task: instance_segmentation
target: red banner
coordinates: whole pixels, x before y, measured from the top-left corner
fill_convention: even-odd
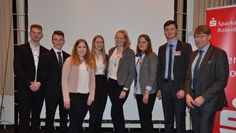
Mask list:
[[[212,36],[211,43],[216,46],[220,48],[225,50],[227,52],[230,70],[228,83],[225,91],[226,91],[227,98],[229,106],[225,108],[221,111],[217,113],[216,117],[215,122],[213,133],[236,133],[236,6],[233,6],[229,7],[225,7],[212,9],[208,9],[207,12],[207,18],[206,22],[209,27],[210,27],[212,34]]]

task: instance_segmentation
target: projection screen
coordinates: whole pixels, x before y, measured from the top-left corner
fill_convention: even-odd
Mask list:
[[[106,51],[108,52],[109,49],[114,46],[114,36],[116,31],[120,29],[125,29],[127,30],[131,40],[131,47],[135,52],[137,43],[137,39],[140,34],[144,33],[149,35],[152,41],[152,45],[155,52],[157,53],[159,46],[165,43],[166,41],[163,31],[163,26],[164,22],[174,18],[174,0],[28,0],[28,12],[29,26],[34,23],[42,24],[44,36],[41,42],[41,45],[49,49],[52,47],[51,40],[51,36],[54,30],[62,30],[65,34],[65,44],[63,48],[66,52],[71,53],[72,47],[75,41],[80,38],[86,39],[91,46],[92,37],[100,33],[105,39]],[[139,120],[136,102],[133,96],[133,86],[132,84],[130,93],[124,107],[125,120]],[[163,115],[161,101],[157,99],[153,111],[153,120],[163,120]],[[103,119],[111,120],[110,111],[111,104],[109,98],[108,99]],[[41,114],[41,118],[45,118],[45,107],[44,107]],[[56,118],[59,117],[57,111]]]

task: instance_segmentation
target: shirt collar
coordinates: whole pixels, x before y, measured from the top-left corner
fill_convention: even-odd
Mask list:
[[[178,40],[176,39],[168,41],[167,42],[168,46],[172,44],[174,48],[175,47],[176,47]]]
[[[33,44],[30,40],[29,44],[32,50],[33,49],[39,49],[40,45],[40,44],[37,45]]]
[[[60,52],[61,52],[63,51],[56,48],[54,46],[53,49],[55,53]]]
[[[206,52],[210,46],[210,44],[208,44],[202,48],[199,49],[199,51],[201,51]]]

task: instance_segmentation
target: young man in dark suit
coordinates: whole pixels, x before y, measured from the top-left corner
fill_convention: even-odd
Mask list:
[[[176,121],[176,133],[185,133],[185,111],[186,107],[185,98],[185,83],[186,73],[189,61],[189,58],[192,51],[191,45],[183,42],[177,39],[177,25],[175,21],[169,20],[164,25],[164,31],[167,41],[164,45],[160,46],[158,54],[158,66],[157,75],[159,87],[158,88],[157,97],[162,100],[163,109],[165,122],[165,133],[174,133],[174,118]]]
[[[25,44],[18,46],[15,52],[14,61],[14,71],[17,78],[16,88],[17,92],[17,99],[19,115],[19,122],[18,133],[40,133],[40,115],[43,103],[45,87],[47,79],[47,60],[45,55],[48,51],[47,49],[40,45],[40,41],[43,36],[42,30],[42,26],[38,24],[32,24],[30,28],[29,37],[30,35],[31,40]],[[30,127],[31,124],[31,129]]]
[[[227,101],[226,96],[224,90],[227,84],[228,79],[229,75],[229,68],[227,56],[226,52],[221,49],[217,48],[210,44],[211,32],[209,28],[205,25],[199,25],[195,30],[194,36],[195,40],[195,44],[198,49],[192,53],[190,59],[190,63],[188,69],[186,87],[186,101],[187,105],[190,109],[190,113],[192,120],[193,129],[194,133],[211,133],[214,125],[214,120],[216,112],[220,110],[225,106],[227,106]]]
[[[53,127],[54,123],[54,119],[57,106],[59,105],[60,125],[60,132],[62,133],[66,133],[67,131],[67,121],[68,115],[67,111],[64,107],[62,92],[61,82],[62,68],[63,63],[69,55],[69,54],[63,51],[62,48],[65,42],[64,38],[64,34],[61,30],[56,30],[52,35],[52,40],[53,48],[51,49],[47,55],[48,59],[48,67],[49,69],[48,74],[48,78],[46,90],[46,95],[45,99],[46,103],[46,133],[53,133],[54,129]]]

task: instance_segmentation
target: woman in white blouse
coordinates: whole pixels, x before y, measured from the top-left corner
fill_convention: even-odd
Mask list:
[[[103,115],[103,111],[104,112],[107,100],[108,93],[107,82],[107,76],[106,78],[107,72],[107,67],[108,61],[107,63],[108,57],[105,51],[105,46],[104,39],[101,35],[97,35],[93,38],[92,42],[91,55],[92,57],[95,61],[95,81],[96,79],[95,85],[96,83],[95,96],[94,102],[92,105],[90,111],[89,128],[90,128],[89,132],[92,133],[100,133],[101,131],[101,127]]]
[[[95,90],[95,82],[94,65],[94,61],[91,57],[89,48],[87,43],[85,39],[80,39],[75,42],[72,52],[71,56],[67,58],[63,66],[62,75],[62,84],[63,94],[64,108],[69,109],[69,113],[70,123],[68,133],[78,133],[82,132],[82,124],[86,115],[88,111],[89,106],[91,106],[94,100]]]
[[[112,104],[111,109],[111,116],[112,120],[115,130],[116,133],[121,133],[125,132],[125,125],[123,109],[123,105],[125,102],[127,98],[129,93],[129,89],[133,81],[135,74],[135,59],[133,50],[130,49],[130,40],[128,36],[128,34],[126,30],[120,30],[116,32],[115,39],[115,47],[111,48],[109,51],[109,55],[108,76],[109,96]]]

